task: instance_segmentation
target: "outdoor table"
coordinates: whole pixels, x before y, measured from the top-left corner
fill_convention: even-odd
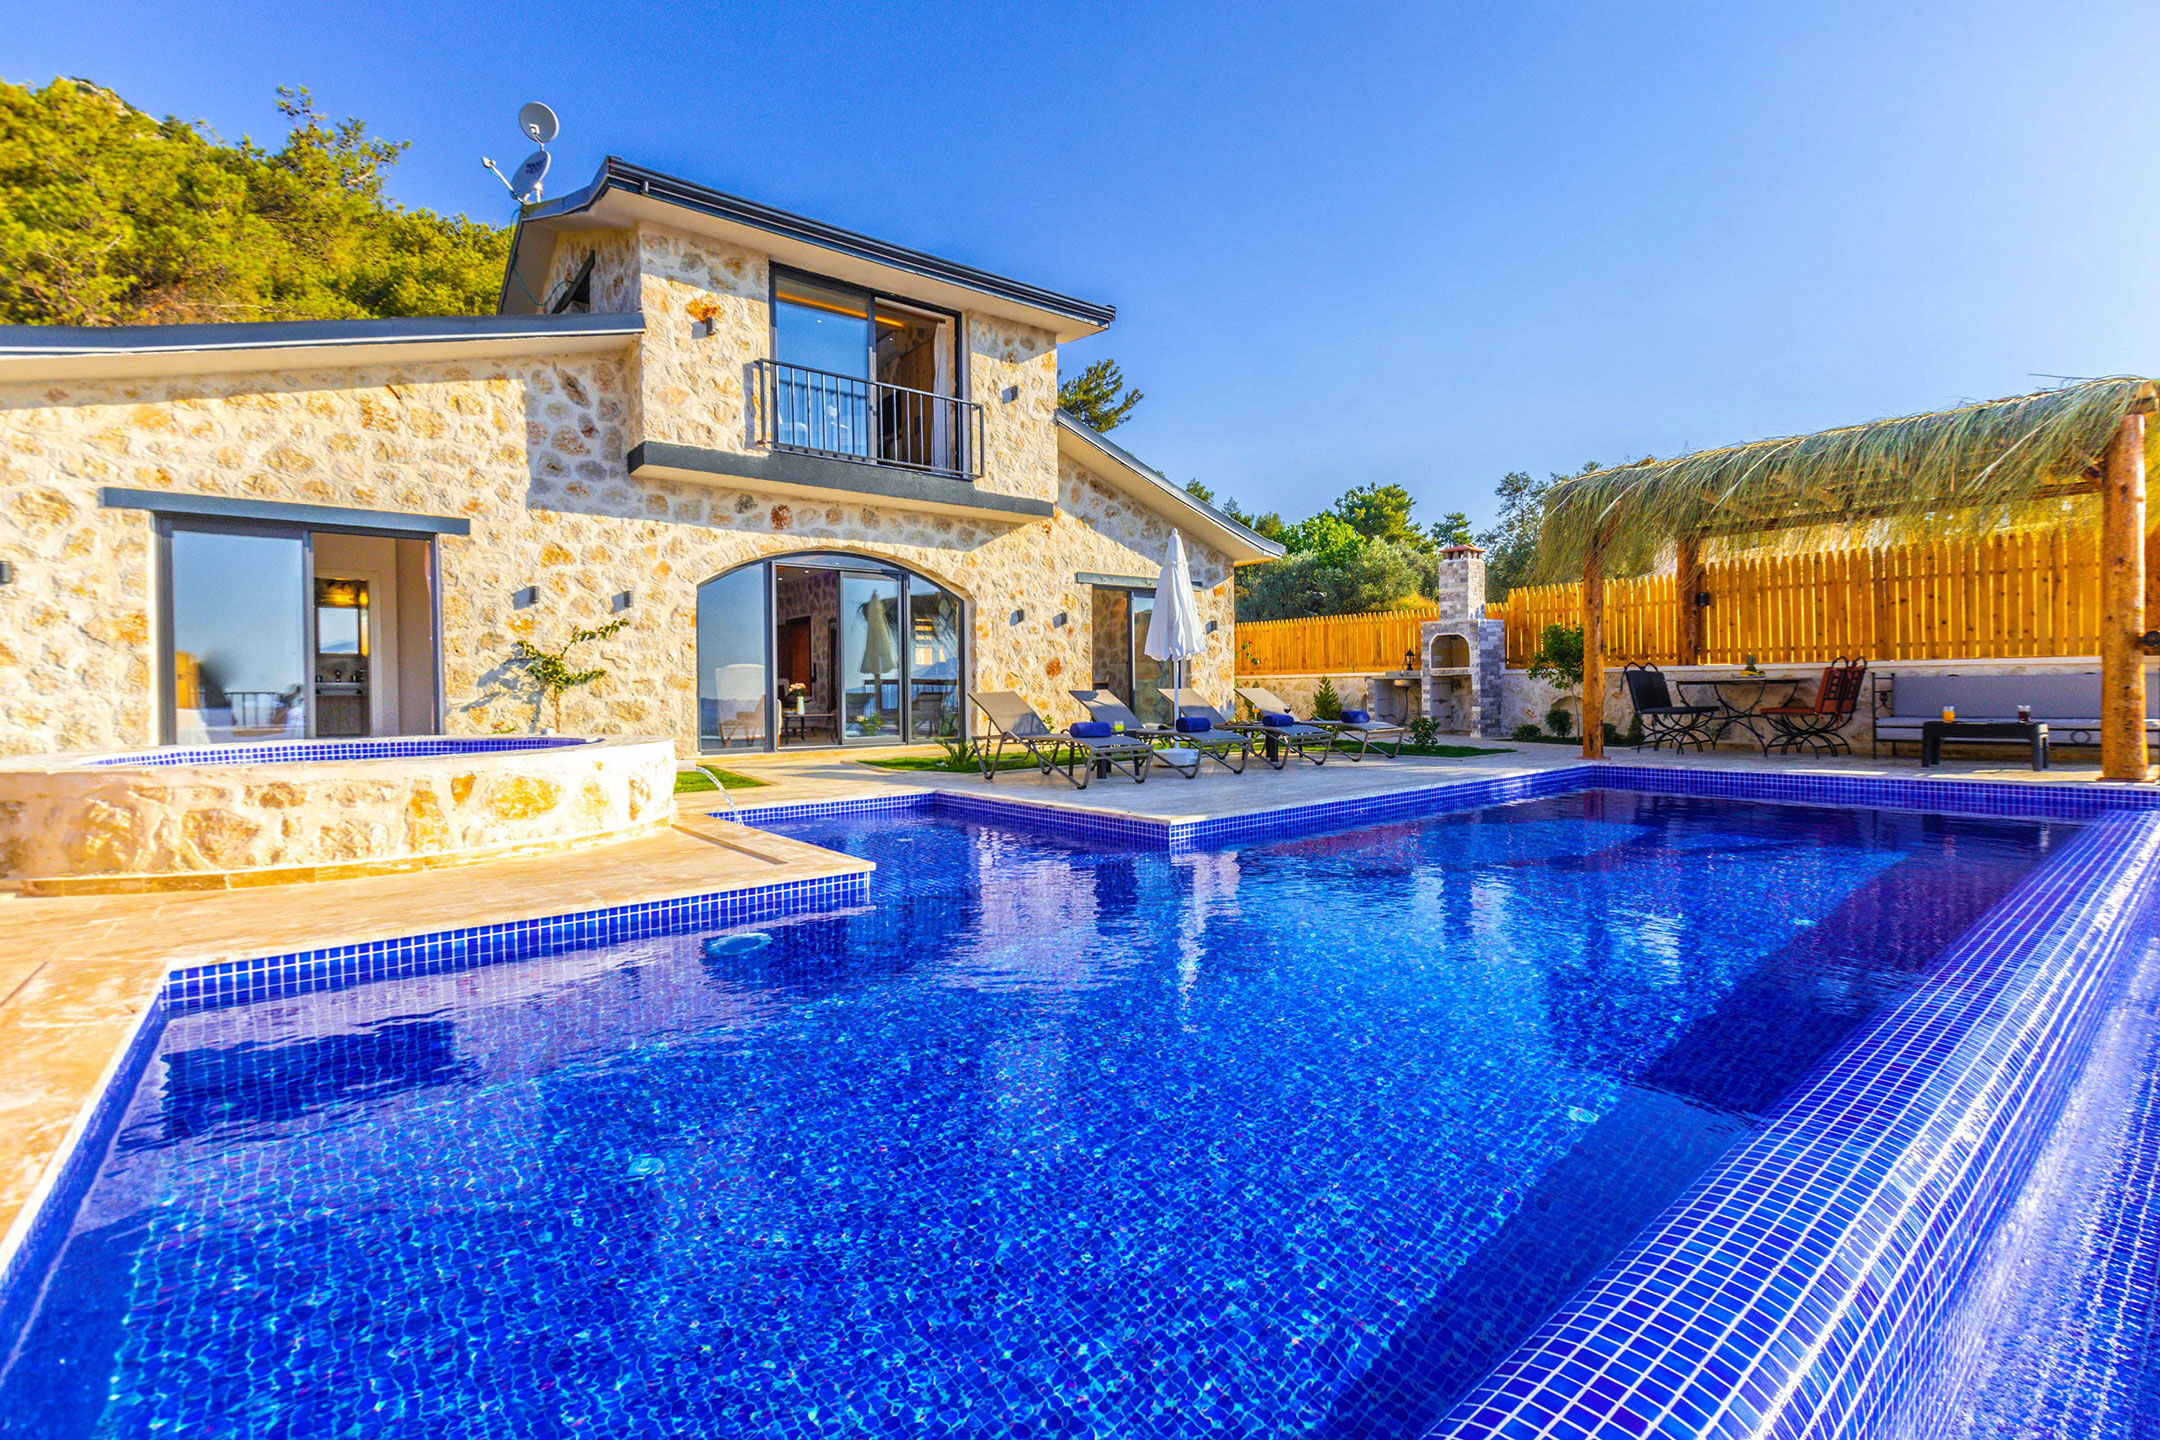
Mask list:
[[[827,712],[783,710],[783,739],[809,740],[813,728],[823,730],[829,727],[834,729],[837,742],[837,712]]]
[[[1764,742],[1758,727],[1759,717],[1771,685],[1789,686],[1794,690],[1804,682],[1804,677],[1736,674],[1732,676],[1696,679],[1673,677],[1671,683],[1677,687],[1701,686],[1710,688],[1721,712],[1712,741],[1722,740],[1729,730],[1736,726],[1746,729],[1759,746]],[[1728,692],[1728,688],[1742,693],[1737,696]]]
[[[2029,745],[2032,770],[2045,771],[2049,765],[2049,726],[2044,722],[1990,721],[1934,721],[1923,722],[1921,766],[1927,768],[1940,764],[1940,746],[1944,740],[1996,742],[2021,742]]]

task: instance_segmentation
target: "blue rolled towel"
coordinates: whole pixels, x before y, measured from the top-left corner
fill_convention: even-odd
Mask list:
[[[1341,712],[1340,718],[1342,722],[1352,724],[1370,724],[1370,713],[1362,709],[1346,709]]]
[[[1178,732],[1191,734],[1206,733],[1212,729],[1211,721],[1203,717],[1181,715],[1176,720],[1175,727]]]
[[[1089,720],[1075,723],[1070,728],[1070,734],[1076,738],[1102,738],[1111,736],[1115,733],[1114,726],[1109,722]]]
[[[1260,719],[1262,726],[1270,728],[1287,728],[1295,726],[1298,722],[1293,715],[1283,712],[1262,712]]]

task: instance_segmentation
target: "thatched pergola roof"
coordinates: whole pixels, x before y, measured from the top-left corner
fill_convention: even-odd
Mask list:
[[[1595,471],[1560,483],[1548,499],[1540,540],[1540,566],[1553,573],[1580,573],[1593,545],[1615,555],[1648,555],[1683,537],[1753,536],[1800,526],[1861,527],[1885,524],[1902,529],[1993,528],[2023,505],[2094,490],[2103,453],[2125,414],[2153,411],[2160,386],[2144,377],[2118,376],[1947,410],[1885,420]],[[2160,461],[2160,426],[2148,427],[2148,464]]]

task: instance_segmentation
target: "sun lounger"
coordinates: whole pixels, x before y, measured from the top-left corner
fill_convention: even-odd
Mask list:
[[[1096,773],[1106,775],[1118,770],[1128,770],[1135,782],[1143,784],[1154,761],[1154,749],[1144,738],[1121,736],[1105,724],[1097,734],[1094,721],[1070,731],[1054,731],[1014,692],[969,692],[969,699],[985,717],[995,733],[993,742],[977,744],[984,780],[993,780],[1007,744],[1019,747],[1035,761],[1042,774],[1058,773],[1077,788],[1084,789]]]
[[[1306,719],[1299,722],[1332,731],[1340,744],[1356,741],[1357,751],[1349,756],[1354,762],[1392,740],[1392,747],[1383,751],[1389,758],[1398,758],[1401,747],[1410,736],[1409,727],[1375,719],[1363,710],[1345,710],[1341,720]],[[1255,714],[1294,714],[1290,707],[1268,689],[1252,686],[1241,686],[1234,692],[1251,707]]]
[[[1069,692],[1088,710],[1092,719],[1123,727],[1123,734],[1142,736],[1157,745],[1156,762],[1191,779],[1197,777],[1204,756],[1236,774],[1243,774],[1252,749],[1249,735],[1229,730],[1184,730],[1147,725],[1114,693],[1102,690],[1074,690]],[[1190,760],[1171,758],[1180,751],[1191,754]]]
[[[1273,769],[1282,770],[1293,755],[1323,766],[1334,747],[1334,732],[1298,721],[1286,712],[1263,713],[1258,722],[1231,722],[1190,687],[1178,691],[1164,686],[1160,693],[1169,698],[1180,716],[1207,720],[1211,729],[1236,731],[1263,739],[1262,756]]]

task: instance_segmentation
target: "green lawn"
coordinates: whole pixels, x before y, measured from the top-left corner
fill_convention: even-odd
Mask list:
[[[932,755],[908,755],[860,760],[864,764],[885,769],[916,772],[952,773],[980,773],[980,763],[975,759],[956,760],[948,754]],[[1035,767],[1035,762],[1023,754],[1007,754],[996,767],[1001,771]]]
[[[701,765],[697,771],[677,771],[674,793],[679,794],[717,791],[722,788],[758,788],[768,786],[770,782],[710,765]]]
[[[939,773],[979,773],[979,764],[976,760],[955,761],[947,755],[914,755],[862,760],[860,763],[893,770]],[[1422,747],[1406,743],[1399,752],[1406,757],[1462,758],[1512,753],[1508,747],[1493,748],[1457,745],[1435,745]],[[1001,771],[1034,768],[1034,762],[1023,756],[1006,755],[999,767]],[[1384,757],[1387,752],[1375,750]]]

